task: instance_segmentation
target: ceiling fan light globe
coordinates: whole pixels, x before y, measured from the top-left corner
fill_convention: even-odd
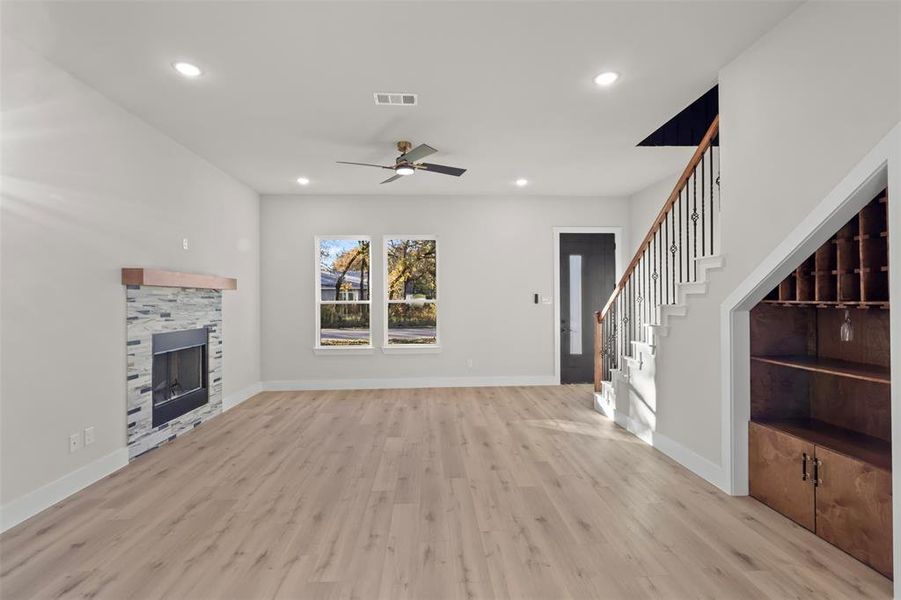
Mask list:
[[[404,176],[411,175],[415,172],[415,168],[409,165],[398,166],[395,170],[396,174]]]

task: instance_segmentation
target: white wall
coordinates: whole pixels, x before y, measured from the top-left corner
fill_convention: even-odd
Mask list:
[[[629,198],[629,250],[624,260],[627,265],[647,233],[651,224],[656,217],[671,193],[680,174],[681,170],[656,182],[633,194]],[[693,151],[689,151],[685,161],[687,165]]]
[[[720,304],[757,265],[901,118],[901,57],[899,31],[901,5],[894,3],[812,3],[801,7],[720,72],[722,219],[722,243],[727,267],[713,275],[707,297],[690,300],[688,316],[671,329],[670,336],[661,341],[658,362],[658,431],[710,460],[721,464],[722,430],[720,415]]]
[[[259,382],[259,200],[257,194],[6,36],[2,46],[2,293],[2,368],[0,444],[4,522],[12,501],[21,515],[22,503],[44,485],[74,473],[93,473],[91,465],[124,453],[126,438],[125,291],[119,280],[121,266],[150,266],[238,277],[238,292],[224,292],[224,397]],[[93,425],[97,442],[70,455],[68,436]],[[181,250],[182,237],[189,237],[190,251]]]
[[[348,197],[264,196],[261,202],[263,330],[262,338],[263,378],[270,385],[324,387],[398,385],[419,379],[444,383],[505,382],[550,382],[554,373],[554,306],[533,303],[533,294],[553,295],[553,226],[628,226],[628,204],[622,199],[513,196],[507,197]],[[372,236],[375,249],[373,253],[373,338],[377,347],[382,340],[382,274],[381,236],[385,234],[435,234],[439,235],[439,315],[442,350],[440,354],[386,355],[378,348],[370,355],[314,355],[314,267],[313,236],[331,234],[363,234]]]

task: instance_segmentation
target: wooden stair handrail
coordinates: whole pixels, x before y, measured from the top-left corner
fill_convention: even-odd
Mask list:
[[[599,320],[603,319],[631,276],[657,231],[666,219],[694,171],[718,134],[719,124],[719,114],[714,119],[676,183],[673,190],[667,199],[649,230],[603,308],[600,312]]]

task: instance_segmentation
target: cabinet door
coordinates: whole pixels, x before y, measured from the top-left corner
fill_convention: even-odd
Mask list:
[[[810,443],[760,424],[752,422],[749,427],[749,481],[750,495],[813,532],[815,528],[814,518],[815,514],[814,489],[812,477],[804,478],[805,466],[805,457],[807,457],[807,472],[812,474],[814,451],[814,445]]]
[[[891,473],[821,447],[816,447],[816,456],[820,463],[818,471],[819,479],[816,494],[816,534],[887,576],[892,578],[892,512]]]

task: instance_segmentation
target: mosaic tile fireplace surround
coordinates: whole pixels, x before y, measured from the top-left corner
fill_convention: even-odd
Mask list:
[[[197,276],[198,285],[216,285],[222,289],[211,289],[203,287],[181,287],[195,281],[190,274],[155,272],[183,277],[174,284],[172,278],[155,281],[150,277],[136,278],[125,272],[145,271],[137,269],[123,269],[123,281],[126,285],[127,425],[127,444],[129,461],[189,431],[222,411],[222,290],[237,288],[234,280],[221,279],[211,283],[209,276]],[[172,410],[172,403],[187,402],[181,409]],[[157,424],[154,423],[154,395],[157,403]],[[181,361],[172,359],[179,354],[183,355]],[[145,283],[160,283],[160,285],[141,285]]]

